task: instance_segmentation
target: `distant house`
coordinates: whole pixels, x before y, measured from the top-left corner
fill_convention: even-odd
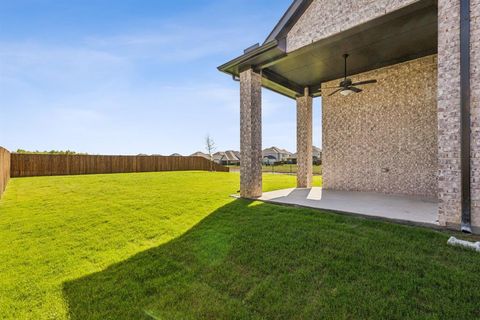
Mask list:
[[[239,165],[240,163],[240,153],[236,151],[230,150],[223,152],[218,152],[213,155],[213,159],[216,163],[224,165]]]
[[[210,160],[210,156],[207,154],[200,151],[198,151],[194,153],[189,156],[200,157],[202,157],[206,159]]]
[[[265,149],[262,151],[262,155],[263,159],[275,160],[274,161],[274,162],[285,161],[291,156],[290,152],[284,149],[281,149],[277,147],[272,147]]]
[[[276,163],[274,162],[277,162],[276,158],[272,155],[266,155],[268,156],[264,156],[262,161],[263,161],[264,166],[265,165],[272,165]]]
[[[320,164],[322,159],[322,149],[321,149],[317,147],[313,146],[312,150],[313,162],[316,164]]]
[[[219,164],[221,164],[221,162],[223,158],[225,153],[223,152],[217,152],[213,154],[213,161]]]
[[[174,153],[169,156],[173,157],[182,157],[182,155],[178,153]]]
[[[241,158],[241,154],[240,151],[236,151],[232,150],[229,152],[232,152],[239,160],[240,162]]]
[[[322,149],[318,147],[314,146],[312,148],[312,155],[313,163],[316,164],[321,164],[322,156]],[[297,153],[293,153],[295,154],[291,154],[287,161],[292,163],[296,163],[297,161]]]
[[[296,164],[297,162],[297,153],[293,153],[287,160],[288,163]]]

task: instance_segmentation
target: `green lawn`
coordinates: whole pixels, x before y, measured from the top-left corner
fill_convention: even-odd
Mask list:
[[[263,165],[262,167],[262,171],[266,173],[284,173],[295,174],[297,171],[297,165],[295,164],[282,164],[284,165],[279,165],[271,166]],[[313,168],[313,174],[316,175],[320,175],[321,173],[321,166],[319,165],[314,165]],[[239,166],[228,166],[232,170],[237,171],[240,169]]]
[[[480,317],[480,254],[446,246],[447,233],[368,220],[312,210],[292,208],[233,199],[227,196],[238,191],[238,173],[173,172],[156,173],[13,179],[0,203],[0,319],[356,319],[472,319]],[[295,185],[295,177],[283,175],[265,175],[265,191]]]

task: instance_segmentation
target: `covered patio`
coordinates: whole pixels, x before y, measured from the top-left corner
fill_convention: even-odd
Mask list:
[[[313,187],[311,188],[294,188],[268,192],[264,193],[258,200],[271,203],[297,206],[318,209],[329,210],[342,213],[351,214],[356,214],[371,218],[379,219],[403,223],[432,227],[438,226],[438,204],[436,199],[418,197],[401,195],[391,195],[369,192],[356,192],[346,191],[324,190],[319,187]]]
[[[469,158],[469,140],[460,134],[460,128],[466,132],[470,120],[456,109],[460,104],[460,90],[455,81],[461,77],[451,66],[468,60],[459,57],[457,33],[461,22],[451,18],[461,16],[451,14],[453,8],[450,3],[433,0],[411,0],[367,2],[362,1],[342,2],[341,10],[337,1],[295,0],[262,45],[258,44],[246,49],[242,55],[220,66],[219,70],[230,75],[240,83],[241,197],[347,212],[432,225],[460,227],[460,218],[469,225],[470,213],[470,168],[465,164]],[[297,113],[297,188],[262,194],[262,87],[295,100]],[[312,188],[312,102],[314,98],[322,98],[323,189]],[[469,8],[465,1],[460,1],[455,6]],[[348,65],[343,59],[348,54]],[[357,89],[351,83],[358,83]]]

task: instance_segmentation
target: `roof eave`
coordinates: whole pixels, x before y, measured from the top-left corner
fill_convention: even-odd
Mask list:
[[[218,70],[237,78],[244,70],[252,69],[262,74],[262,86],[266,88],[290,98],[294,99],[299,96],[303,95],[303,88],[296,84],[292,83],[285,79],[271,72],[268,67],[276,63],[287,56],[286,49],[286,39],[282,39],[278,40],[273,40],[257,48],[247,52],[240,56],[218,67]]]
[[[280,57],[286,53],[286,49],[282,41],[273,40],[267,43],[266,43],[261,46],[246,53],[218,67],[218,70],[223,72],[234,76],[238,76],[241,71],[242,66],[246,68],[260,64],[268,59],[268,57],[272,55]]]
[[[299,85],[285,79],[268,70],[268,67],[278,62],[287,56],[286,39],[287,34],[314,0],[294,0],[290,6],[262,45],[257,48],[251,47],[242,55],[218,67],[218,70],[230,75],[235,79],[241,72],[251,68],[259,72],[263,70],[262,82],[262,86],[266,88],[290,98],[295,98],[302,95],[304,90]]]

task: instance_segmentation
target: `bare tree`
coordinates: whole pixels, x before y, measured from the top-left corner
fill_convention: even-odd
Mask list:
[[[209,155],[211,163],[210,164],[210,171],[213,171],[213,154],[215,150],[215,143],[214,141],[208,133],[205,138],[205,147],[208,155]]]

